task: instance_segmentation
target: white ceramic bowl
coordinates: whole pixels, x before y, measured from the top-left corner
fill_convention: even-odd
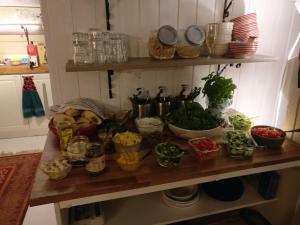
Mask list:
[[[158,132],[158,133],[162,133],[163,131],[164,125],[161,119],[156,117],[147,117],[143,118],[139,118],[135,119],[135,123],[138,130],[142,135],[147,135]]]
[[[213,47],[212,55],[215,56],[221,56],[225,55],[228,51],[229,47],[228,43],[226,44],[215,44],[214,49]]]
[[[221,30],[228,29],[229,30],[233,28],[234,24],[233,22],[222,22],[224,23],[219,23],[218,25],[218,29]]]
[[[212,129],[206,130],[189,130],[177,127],[169,123],[168,122],[168,126],[171,131],[177,136],[186,139],[190,139],[202,137],[212,137],[218,135],[223,135],[224,131],[224,128],[220,127],[221,126]]]
[[[232,39],[231,36],[227,38],[219,37],[217,37],[215,41],[215,44],[226,44],[230,43]]]

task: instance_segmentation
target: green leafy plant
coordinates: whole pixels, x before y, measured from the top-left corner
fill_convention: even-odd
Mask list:
[[[185,105],[177,109],[171,111],[167,118],[169,123],[181,128],[191,130],[202,130],[211,129],[216,127],[219,125],[219,121],[207,110],[203,109],[203,108],[199,103],[195,102],[186,102]]]
[[[207,96],[209,103],[209,108],[212,107],[216,107],[223,104],[228,101],[233,99],[234,91],[236,89],[236,85],[233,82],[231,78],[228,79],[213,72],[207,76],[201,79],[205,81],[204,89],[203,87],[202,92],[205,96]]]

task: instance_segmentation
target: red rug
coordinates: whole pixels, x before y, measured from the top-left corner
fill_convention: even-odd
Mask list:
[[[37,167],[42,153],[35,153],[33,154],[16,155],[12,156],[0,157],[0,225],[22,225],[22,223],[28,207],[28,202],[31,192],[32,185]]]

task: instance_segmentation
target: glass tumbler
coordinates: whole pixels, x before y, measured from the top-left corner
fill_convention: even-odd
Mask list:
[[[99,33],[98,35],[97,33],[96,40],[96,63],[101,64],[105,63],[106,62],[105,45],[105,39],[103,33]]]
[[[128,53],[127,40],[125,35],[118,33],[110,33],[107,42],[108,43],[104,46],[107,48],[105,48],[107,59],[106,57],[106,62],[111,63],[119,63],[126,62],[128,58]]]
[[[90,41],[89,42],[89,37],[88,33],[75,32],[77,33],[73,33],[73,56],[74,64],[88,64],[92,63],[92,54],[91,56],[92,49],[92,45]]]

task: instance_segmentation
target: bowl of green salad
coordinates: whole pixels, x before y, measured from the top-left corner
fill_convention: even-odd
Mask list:
[[[158,163],[163,167],[170,168],[179,166],[181,159],[184,153],[184,152],[178,145],[171,143],[165,142],[158,144],[155,148],[155,152],[157,159]]]
[[[229,116],[229,121],[232,125],[236,130],[249,131],[252,125],[252,122],[250,118],[242,114],[237,114]]]
[[[170,112],[167,117],[167,121],[169,129],[177,136],[186,139],[190,139],[202,137],[211,137],[217,135],[223,135],[224,129],[220,126],[220,122],[218,118],[214,117],[208,109],[204,109],[199,103],[195,102],[187,103],[184,106]]]

